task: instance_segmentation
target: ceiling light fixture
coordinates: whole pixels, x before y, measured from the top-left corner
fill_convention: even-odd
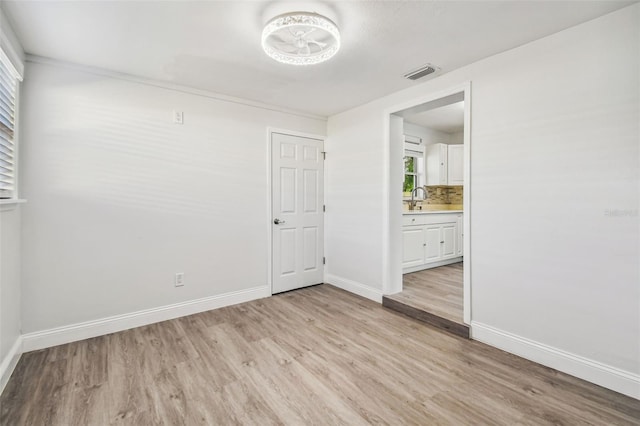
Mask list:
[[[340,47],[340,35],[337,26],[329,19],[319,14],[307,12],[294,12],[276,16],[266,24],[262,34],[262,46],[267,55],[279,62],[295,65],[310,65],[324,62],[336,54]]]

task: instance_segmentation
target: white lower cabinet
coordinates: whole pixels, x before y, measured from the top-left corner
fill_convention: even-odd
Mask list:
[[[403,269],[407,272],[423,269],[433,266],[438,266],[443,262],[460,257],[462,253],[460,245],[461,214],[426,214],[405,216],[402,232],[403,240]]]
[[[424,253],[426,244],[425,241],[423,226],[406,226],[402,228],[403,240],[403,267],[417,266],[424,263]]]
[[[458,238],[457,250],[458,256],[463,256],[464,250],[463,251],[464,231],[464,225],[463,216],[464,215],[460,214],[457,219],[457,240]]]

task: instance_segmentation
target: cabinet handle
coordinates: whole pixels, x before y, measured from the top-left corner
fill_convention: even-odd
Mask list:
[[[423,247],[426,247],[426,243],[423,243]]]
[[[442,241],[440,243],[442,244],[446,241]]]

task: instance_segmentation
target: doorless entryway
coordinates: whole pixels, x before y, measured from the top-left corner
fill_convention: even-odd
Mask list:
[[[389,225],[386,251],[387,255],[384,292],[385,296],[398,295],[403,291],[403,274],[419,274],[429,269],[451,264],[464,262],[461,281],[455,282],[456,292],[440,297],[448,310],[459,309],[459,326],[468,327],[471,322],[470,184],[470,83],[405,103],[385,111],[385,134],[388,150],[388,190],[386,198]],[[427,285],[438,291],[437,283],[427,280]],[[423,285],[425,280],[411,279],[410,283]],[[433,298],[439,298],[437,291]]]

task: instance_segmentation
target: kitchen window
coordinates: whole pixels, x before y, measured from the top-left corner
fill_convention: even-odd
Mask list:
[[[412,190],[417,186],[424,186],[424,152],[411,150],[406,149],[404,159],[404,169],[403,192],[405,197],[409,197]]]
[[[17,152],[16,117],[19,82],[21,78],[19,74],[2,49],[0,49],[0,200],[15,200],[17,197],[16,175],[17,177]]]

